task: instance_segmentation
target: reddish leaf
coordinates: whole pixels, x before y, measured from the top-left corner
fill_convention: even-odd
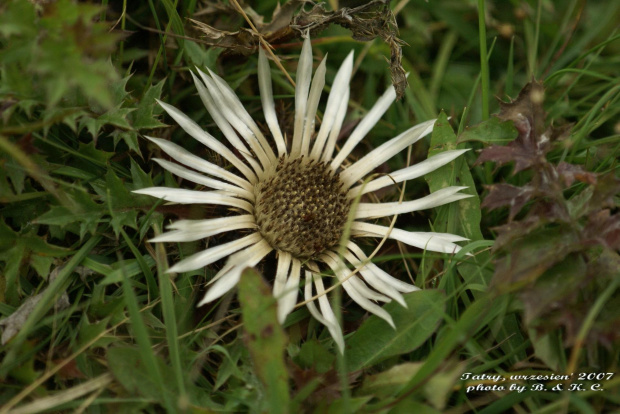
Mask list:
[[[620,249],[620,215],[617,214],[613,215],[610,214],[610,210],[606,209],[591,214],[584,228],[583,234],[584,244],[597,245],[602,245],[612,250],[616,250]]]
[[[497,184],[486,187],[489,189],[489,193],[480,206],[491,210],[505,206],[510,206],[509,221],[511,221],[514,217],[522,208],[536,193],[536,189],[530,186],[518,187],[508,184]]]
[[[59,378],[66,380],[75,379],[82,379],[87,377],[79,368],[76,361],[72,360],[61,368],[57,374]],[[60,360],[55,360],[54,363],[60,363],[64,362],[62,359]]]
[[[512,244],[508,253],[496,261],[496,269],[492,284],[504,290],[509,290],[522,288],[533,283],[546,271],[572,253],[581,249],[577,235],[570,226],[564,225],[548,229],[540,229],[521,239]]]
[[[569,187],[575,180],[593,185],[596,184],[596,175],[597,174],[585,171],[581,166],[567,163],[566,162],[562,162],[557,166],[556,171],[559,176],[563,179],[565,187]]]
[[[533,165],[546,162],[545,156],[549,148],[551,136],[544,132],[544,123],[545,115],[542,105],[544,94],[543,85],[535,81],[527,84],[522,90],[516,100],[508,103],[500,103],[501,110],[497,117],[505,121],[513,121],[514,125],[518,132],[517,138],[506,146],[492,146],[482,150],[477,162],[494,161],[501,165],[514,161],[515,163],[514,174]]]
[[[616,205],[613,198],[616,195],[620,194],[620,179],[616,178],[613,172],[612,172],[605,175],[599,176],[595,185],[593,194],[589,201],[588,210],[584,213],[587,214],[592,211],[593,211],[608,207],[615,207]]]
[[[516,239],[526,236],[537,228],[545,224],[545,222],[539,217],[528,213],[528,217],[521,220],[510,222],[504,225],[493,228],[498,234],[492,249],[496,251],[511,243]]]

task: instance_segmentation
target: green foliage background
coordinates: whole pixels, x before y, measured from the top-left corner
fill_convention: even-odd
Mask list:
[[[249,26],[233,1],[164,0],[95,2],[5,0],[0,8],[0,317],[23,314],[22,320],[0,319],[4,333],[0,353],[0,413],[93,412],[440,413],[612,412],[619,409],[620,279],[619,157],[620,138],[618,1],[552,1],[395,0],[390,2],[403,44],[402,66],[409,76],[404,98],[392,106],[354,154],[358,157],[419,121],[439,118],[432,136],[395,158],[378,170],[386,173],[445,149],[472,148],[457,161],[405,186],[405,199],[412,199],[448,185],[466,185],[473,197],[432,211],[399,217],[398,228],[454,232],[472,240],[455,256],[432,254],[388,242],[375,258],[392,276],[411,279],[424,290],[406,295],[407,309],[388,303],[396,331],[348,301],[340,297],[347,349],[341,357],[327,331],[302,307],[291,314],[282,328],[278,325],[270,290],[258,271],[245,272],[237,294],[197,310],[195,304],[215,267],[176,275],[167,274],[168,263],[203,249],[206,241],[176,245],[146,242],[173,219],[210,217],[210,208],[162,205],[130,191],[154,185],[187,186],[149,160],[159,152],[142,135],[161,136],[219,164],[218,156],[189,139],[162,112],[155,98],[178,107],[218,138],[220,134],[197,96],[189,70],[210,68],[226,78],[256,120],[263,122],[256,78],[257,53],[241,54],[208,45],[188,19],[193,18],[230,33]],[[356,60],[346,127],[353,126],[390,84],[390,46],[382,39],[359,41],[338,24],[328,24],[313,35],[314,57],[328,54],[326,86],[330,84],[341,61],[354,48]],[[532,100],[530,119],[539,127],[533,137],[536,143],[552,138],[544,152],[510,153],[525,138],[514,113],[491,117],[502,109],[496,97],[508,102],[533,78],[543,82],[545,99]],[[294,90],[284,73],[271,64],[279,118],[285,129],[292,119]],[[271,42],[286,71],[294,75],[301,43],[294,29],[290,37]],[[241,5],[254,22],[270,21],[278,2],[270,0]],[[515,162],[537,156],[538,162],[515,174]],[[378,195],[385,200],[398,200],[399,188]],[[553,190],[539,185],[551,170]],[[564,134],[544,135],[548,126],[560,127]],[[340,6],[357,7],[365,2],[342,1]],[[540,380],[525,380],[514,375],[543,376]],[[327,12],[339,8],[335,0],[325,5]],[[548,391],[533,391],[533,383],[542,383]],[[483,148],[488,162],[475,161]],[[569,380],[559,381],[551,375],[567,375]],[[378,10],[365,17],[379,19]]]

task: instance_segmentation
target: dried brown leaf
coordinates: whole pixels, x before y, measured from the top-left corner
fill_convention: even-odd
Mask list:
[[[536,195],[536,190],[534,187],[530,186],[517,187],[509,184],[497,184],[486,187],[489,189],[489,193],[480,206],[491,210],[505,206],[510,206],[509,221],[512,221],[514,217],[532,197]]]
[[[578,236],[569,225],[559,225],[553,228],[537,229],[524,238],[517,240],[510,246],[510,250],[496,261],[496,269],[492,284],[502,290],[521,289],[532,284],[546,271],[563,260],[567,256],[581,249]]]
[[[217,29],[205,23],[192,19],[188,19],[193,23],[195,28],[202,33],[203,36],[202,41],[210,45],[229,49],[237,53],[245,55],[250,55],[254,53],[258,43],[258,39],[255,38],[254,33],[250,30],[243,28],[235,32],[226,31]]]
[[[562,162],[556,167],[556,171],[563,181],[565,187],[569,187],[575,180],[593,185],[596,184],[596,175],[597,174],[585,171],[581,166],[567,163],[566,162]]]
[[[311,33],[318,33],[333,23],[351,30],[353,39],[363,41],[369,41],[379,37],[390,46],[391,52],[389,62],[392,81],[396,91],[397,99],[401,99],[407,87],[406,73],[402,65],[402,47],[405,43],[398,37],[398,27],[394,16],[389,6],[389,0],[374,0],[360,6],[351,8],[344,7],[335,11],[327,11],[322,3],[316,4],[308,0],[292,0],[275,10],[271,22],[267,24],[263,24],[263,17],[259,15],[250,8],[243,8],[255,25],[258,33],[242,28],[237,31],[227,31],[218,29],[198,20],[188,19],[202,35],[202,42],[210,45],[224,48],[235,53],[246,55],[254,53],[259,45],[259,36],[263,36],[268,43],[277,44],[302,34],[308,29]],[[303,6],[309,2],[313,7],[308,11],[304,10]]]
[[[401,99],[404,95],[407,87],[406,73],[402,65],[402,47],[405,43],[398,37],[398,27],[394,16],[389,6],[389,0],[374,0],[360,6],[351,8],[344,8],[331,12],[326,11],[322,4],[315,4],[311,10],[307,12],[303,10],[295,17],[291,27],[301,31],[308,30],[312,32],[319,32],[331,24],[337,24],[350,30],[354,39],[362,41],[369,41],[379,37],[390,46],[391,54],[389,61],[392,81],[396,91],[397,99]]]
[[[600,245],[604,246],[611,250],[620,250],[620,214],[611,215],[609,208],[592,213],[589,217],[583,231],[583,243],[595,246]]]
[[[544,130],[545,115],[542,105],[544,97],[544,90],[541,83],[534,81],[527,84],[521,91],[516,100],[506,103],[500,102],[501,112],[496,116],[504,121],[512,121],[518,132],[517,138],[505,146],[492,146],[481,151],[477,164],[488,161],[494,161],[501,165],[511,162],[515,163],[514,173],[531,167],[536,164],[543,164],[546,160],[545,156],[549,149],[551,138]]]

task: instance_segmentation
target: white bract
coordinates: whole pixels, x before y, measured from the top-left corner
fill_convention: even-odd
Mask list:
[[[305,38],[296,76],[294,131],[290,144],[280,129],[275,110],[268,60],[263,50],[259,52],[258,75],[262,106],[271,137],[266,137],[227,83],[211,71],[192,76],[202,101],[223,135],[239,156],[171,105],[159,102],[164,109],[189,135],[226,159],[237,171],[232,172],[194,155],[177,145],[161,139],[147,137],[179,164],[159,159],[154,160],[173,174],[212,190],[195,190],[155,187],[134,191],[176,203],[227,206],[234,215],[204,220],[182,220],[171,224],[168,232],[154,238],[154,242],[180,242],[193,241],[236,230],[241,234],[237,240],[211,247],[182,260],[170,268],[168,272],[185,272],[201,268],[227,257],[227,262],[209,283],[208,291],[199,306],[219,298],[235,286],[245,268],[255,266],[274,249],[277,256],[277,268],[273,284],[273,293],[278,302],[278,318],[282,323],[297,303],[303,271],[304,298],[312,316],[327,327],[341,352],[345,349],[343,334],[325,293],[326,289],[319,269],[331,270],[348,295],[360,306],[394,326],[391,315],[377,304],[394,300],[406,307],[402,294],[419,288],[391,276],[371,262],[359,246],[351,240],[341,240],[348,218],[353,219],[350,229],[350,237],[390,238],[428,251],[455,253],[461,248],[455,243],[466,239],[452,234],[428,232],[414,232],[368,223],[362,220],[391,216],[440,206],[470,196],[459,192],[466,187],[447,187],[420,199],[402,202],[376,203],[361,202],[354,207],[353,200],[366,193],[424,175],[454,160],[466,150],[446,151],[417,164],[380,177],[364,181],[375,168],[432,131],[435,119],[416,125],[380,146],[346,168],[343,163],[355,147],[377,123],[397,96],[392,86],[378,100],[336,152],[336,144],[347,110],[354,53],[349,54],[337,72],[318,132],[315,128],[316,112],[325,82],[325,58],[312,76],[312,51],[309,38]],[[338,254],[341,241],[347,246]]]

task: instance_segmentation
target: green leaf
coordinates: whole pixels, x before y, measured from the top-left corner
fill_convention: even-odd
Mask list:
[[[289,412],[289,403],[288,374],[283,356],[286,343],[286,338],[277,318],[276,302],[272,295],[271,291],[259,273],[252,269],[248,269],[243,272],[239,285],[239,296],[248,346],[257,375],[265,388],[265,395],[267,411],[272,414]]]
[[[471,194],[472,197],[448,204],[437,208],[437,217],[434,223],[434,230],[440,232],[446,232],[466,237],[473,241],[484,239],[480,229],[481,215],[480,199],[476,191],[476,186],[464,157],[462,156],[452,162],[426,175],[425,178],[432,192],[451,186],[468,186],[462,193]],[[459,272],[467,282],[487,286],[493,273],[485,267],[490,261],[490,256],[488,252],[483,252],[460,263],[457,267]],[[442,112],[435,124],[431,139],[431,146],[429,150],[429,157],[448,150],[463,149],[464,145],[457,145],[457,138],[449,124],[446,114]]]
[[[205,49],[196,43],[188,40],[186,40],[184,44],[185,48],[184,49],[186,57],[191,63],[191,65],[196,66],[201,68],[214,67],[216,62],[217,58],[224,49],[219,48],[209,47]]]
[[[174,32],[180,37],[176,38],[179,47],[183,48],[184,42],[183,36],[185,36],[183,22],[177,11],[175,7],[170,0],[161,0],[165,8],[167,13]]]
[[[489,144],[498,144],[511,142],[517,137],[518,133],[512,121],[504,121],[495,116],[494,116],[485,121],[480,123],[472,127],[468,127],[458,136],[458,144],[470,141],[477,141]]]
[[[81,142],[79,144],[79,155],[86,159],[95,163],[101,166],[107,165],[109,160],[115,155],[114,152],[111,152],[100,150],[95,147],[95,143],[91,141],[91,142],[85,144]]]
[[[54,280],[50,282],[48,286],[42,294],[41,298],[33,310],[24,324],[21,331],[15,336],[9,344],[9,348],[4,357],[0,365],[0,377],[4,377],[12,368],[16,361],[16,355],[18,351],[23,344],[34,327],[49,310],[53,305],[59,294],[65,291],[70,282],[70,276],[75,268],[80,264],[85,257],[97,244],[101,239],[101,237],[93,237],[85,243],[65,265]]]
[[[98,211],[82,212],[76,213],[63,206],[53,206],[50,210],[36,219],[34,223],[48,225],[55,225],[63,227],[71,223],[78,222],[84,222],[95,225],[104,212],[99,207]]]
[[[104,286],[112,284],[116,284],[122,282],[123,274],[129,278],[140,275],[144,275],[139,261],[135,259],[129,259],[117,261],[111,265],[102,264],[92,259],[86,259],[84,262],[84,266],[92,270],[105,276],[103,279],[99,281],[99,285]],[[146,254],[141,258],[149,268],[155,267],[156,263],[152,256],[148,254]]]
[[[396,365],[385,371],[378,374],[366,376],[359,393],[368,394],[372,394],[379,398],[387,398],[392,396],[399,392],[404,385],[408,383],[409,379],[415,375],[419,370],[423,363],[419,362],[410,362]]]
[[[136,162],[132,157],[130,171],[132,179],[133,185],[133,189],[140,189],[154,186],[152,179],[149,174],[145,173]]]
[[[423,344],[436,329],[444,314],[444,298],[442,293],[436,290],[422,290],[403,295],[408,306],[406,309],[395,302],[388,303],[383,307],[392,317],[396,326],[395,330],[382,319],[374,315],[368,318],[361,326],[347,341],[346,358],[349,371],[355,371],[372,365],[389,357],[410,352]]]
[[[7,6],[3,6],[2,14],[0,12],[0,34],[5,37],[9,38],[13,35],[36,35],[36,31],[32,23],[36,18],[35,5],[29,2],[17,1],[10,1]]]
[[[324,373],[328,371],[332,368],[335,359],[334,355],[327,350],[317,339],[311,339],[303,343],[303,344],[298,355],[296,356],[295,361],[299,366],[305,369],[313,369],[319,373]]]
[[[421,403],[410,398],[411,399],[403,399],[398,402],[389,412],[389,414],[411,413],[422,414],[441,414],[441,411],[436,410],[429,406]]]
[[[63,229],[67,226],[73,223],[79,223],[79,234],[82,239],[87,233],[94,234],[98,225],[106,211],[103,205],[93,202],[90,194],[78,189],[74,191],[68,191],[67,194],[73,202],[73,210],[63,206],[54,206],[48,211],[35,219],[34,222],[38,224],[55,225]]]
[[[24,182],[26,175],[24,168],[15,161],[15,159],[11,158],[3,163],[6,173],[14,187],[15,193],[19,195],[23,192],[24,188]]]
[[[79,333],[77,337],[76,348],[80,348],[102,334],[107,328],[110,318],[111,317],[107,317],[94,323],[90,323],[88,316],[83,313],[79,326]],[[105,347],[109,344],[116,341],[116,338],[108,336],[103,336],[96,341],[91,345],[91,349],[95,347]]]
[[[136,110],[130,114],[129,118],[133,127],[135,130],[159,128],[166,126],[166,125],[155,118],[162,110],[155,100],[160,98],[165,80],[162,80],[157,84],[150,87],[143,96]]]
[[[171,401],[175,398],[174,392],[175,386],[171,370],[164,362],[161,357],[153,355],[153,360],[149,359],[148,363],[155,363],[159,372],[162,377],[153,377],[152,372],[145,363],[144,357],[139,349],[130,347],[111,347],[107,353],[107,360],[114,376],[131,396],[140,395],[158,401],[163,401],[162,391],[160,387],[163,385],[163,391]]]
[[[486,328],[492,319],[496,318],[501,311],[501,307],[486,295],[471,304],[460,317],[459,320],[443,327],[438,334],[439,338],[435,343],[434,347],[424,363],[416,373],[409,381],[407,385],[399,394],[402,395],[417,387],[423,381],[432,375],[446,360],[452,352],[471,336],[475,334],[478,330]]]

